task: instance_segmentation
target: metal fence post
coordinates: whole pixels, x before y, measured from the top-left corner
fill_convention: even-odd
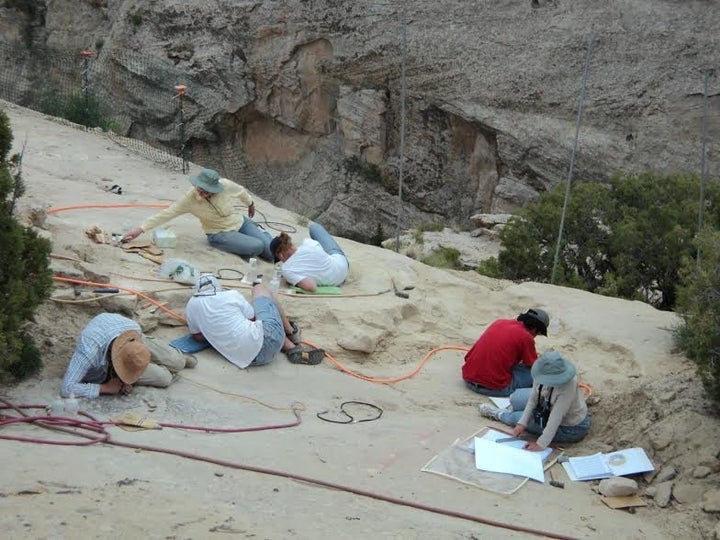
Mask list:
[[[182,160],[182,171],[184,175],[189,172],[189,165],[187,157],[187,149],[185,135],[185,127],[183,102],[187,87],[184,85],[175,85],[176,94],[174,97],[178,99],[178,123],[177,127],[179,128],[179,149],[178,154]]]
[[[396,234],[395,251],[399,253],[400,245],[400,234],[402,207],[404,164],[404,151],[405,141],[406,119],[406,66],[407,44],[406,32],[407,24],[405,8],[403,6],[402,19],[402,53],[401,76],[401,96],[400,94],[401,106],[400,139],[400,158],[399,169],[398,192],[398,200],[397,217]]]
[[[86,49],[81,52],[82,59],[83,57],[81,72],[81,91],[83,96],[84,112],[83,124],[87,126],[90,124],[89,119],[90,115],[89,106],[89,73],[90,59],[92,55],[92,51]]]

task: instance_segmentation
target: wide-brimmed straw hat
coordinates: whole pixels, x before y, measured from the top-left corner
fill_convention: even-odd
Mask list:
[[[574,366],[566,360],[557,352],[550,351],[542,354],[534,363],[531,369],[531,373],[534,381],[540,384],[548,386],[559,386],[564,384],[571,380],[576,374],[576,370]]]
[[[200,188],[210,193],[218,193],[224,190],[223,186],[220,182],[220,176],[215,170],[209,169],[202,169],[198,175],[190,177],[190,182],[195,186]]]
[[[126,384],[134,384],[140,377],[150,362],[151,356],[149,350],[143,341],[139,332],[133,330],[129,330],[121,334],[114,341],[111,348],[111,361],[114,369],[119,378]]]

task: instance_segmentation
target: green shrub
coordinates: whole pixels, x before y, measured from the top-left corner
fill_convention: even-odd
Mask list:
[[[566,214],[555,279],[556,283],[599,293],[646,301],[662,309],[671,309],[674,304],[682,257],[692,257],[694,252],[692,240],[697,228],[699,204],[699,180],[696,176],[680,175],[661,176],[645,174],[631,177],[614,177],[607,186],[595,183],[576,183],[572,189]],[[557,186],[511,220],[500,234],[502,247],[496,261],[482,265],[480,270],[496,273],[493,277],[550,282],[564,199],[564,186]],[[720,185],[708,185],[705,192],[706,222],[714,227],[720,225]]]
[[[700,264],[690,258],[684,258],[681,274],[681,284],[678,289],[677,311],[682,316],[682,323],[676,330],[675,337],[678,345],[688,358],[696,363],[697,369],[709,397],[720,407],[720,231],[707,228],[698,237],[695,244],[700,251]]]
[[[117,131],[117,127],[105,114],[104,108],[100,100],[91,94],[86,95],[80,94],[65,95],[58,89],[51,87],[45,87],[37,99],[37,107],[39,111],[45,114],[66,119],[77,124],[92,128],[99,127],[105,131]]]
[[[37,371],[41,364],[40,355],[30,335],[24,331],[25,323],[32,318],[36,309],[49,295],[52,284],[52,275],[49,269],[50,243],[36,234],[33,230],[22,226],[13,215],[17,199],[24,193],[24,185],[17,168],[22,157],[16,156],[8,159],[12,141],[9,119],[4,112],[0,110],[0,296],[4,306],[0,314],[0,380],[24,377]]]
[[[442,268],[460,269],[464,268],[459,258],[461,253],[456,248],[446,247],[441,247],[422,257],[421,262],[430,266]]]
[[[430,223],[426,223],[419,226],[418,229],[422,232],[442,232],[445,228],[445,224],[438,222],[432,222]]]
[[[381,246],[385,238],[382,224],[379,221],[376,226],[376,230],[370,241],[370,245]]]

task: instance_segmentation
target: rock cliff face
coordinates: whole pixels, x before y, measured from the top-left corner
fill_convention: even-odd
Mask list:
[[[0,32],[7,41],[23,36],[34,43],[63,48],[93,48],[101,59],[128,50],[152,57],[192,79],[187,129],[193,161],[218,168],[265,198],[327,224],[335,233],[366,241],[382,227],[388,237],[395,231],[400,168],[403,172],[401,221],[405,227],[433,221],[468,228],[474,212],[510,212],[567,178],[589,33],[595,34],[574,178],[601,182],[614,173],[700,171],[703,106],[703,71],[711,70],[707,160],[710,176],[717,176],[719,91],[717,63],[720,6],[708,0],[512,0],[503,2],[454,0],[405,2],[334,0],[241,1],[237,0],[27,0],[33,8],[0,8]],[[140,112],[127,131],[148,136],[156,122],[152,102],[127,95],[127,103]],[[151,87],[173,87],[162,69],[144,73]],[[403,57],[406,73],[405,112],[401,100]],[[406,128],[402,156],[400,135],[403,122]]]

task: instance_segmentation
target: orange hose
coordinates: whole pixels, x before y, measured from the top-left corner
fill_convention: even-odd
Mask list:
[[[92,204],[76,205],[60,207],[53,207],[47,210],[47,214],[53,214],[64,211],[88,208],[130,208],[134,207],[143,208],[166,208],[170,205],[168,204],[125,203],[117,204],[94,203],[96,204]]]
[[[84,285],[89,285],[97,287],[109,287],[124,290],[133,294],[146,300],[179,321],[185,323],[186,319],[182,316],[165,307],[163,304],[153,299],[137,290],[109,283],[100,283],[80,280],[58,276],[53,276],[54,280],[68,283]]]
[[[593,389],[589,384],[585,383],[578,383],[578,387],[582,389],[585,393],[585,398],[586,400],[591,396],[593,395]]]
[[[342,371],[347,374],[362,380],[375,383],[392,383],[397,382],[411,378],[419,372],[429,360],[432,355],[442,350],[452,350],[467,351],[468,347],[454,346],[442,346],[433,349],[427,352],[415,368],[409,373],[402,376],[386,378],[379,378],[366,376],[353,371],[347,367],[328,353],[325,353],[326,357]],[[303,343],[315,348],[319,348],[310,342],[303,340]]]

